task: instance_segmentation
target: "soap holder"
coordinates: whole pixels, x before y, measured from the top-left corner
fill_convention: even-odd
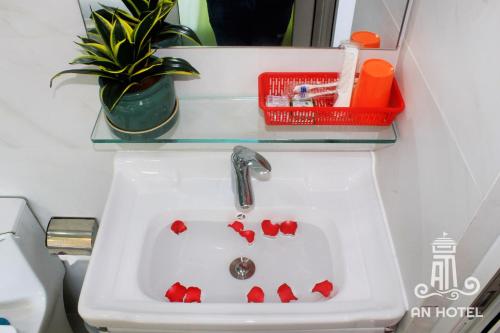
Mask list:
[[[333,107],[337,95],[324,96],[315,100],[315,106],[307,107],[276,106],[270,107],[266,105],[266,96],[286,96],[290,87],[301,84],[322,84],[336,82],[339,77],[339,73],[333,72],[296,72],[266,72],[259,75],[258,81],[259,87],[259,107],[264,113],[266,125],[276,126],[283,125],[349,125],[372,126],[387,126],[391,124],[396,116],[404,110],[405,104],[398,85],[396,79],[393,80],[389,105],[383,108],[377,107]]]

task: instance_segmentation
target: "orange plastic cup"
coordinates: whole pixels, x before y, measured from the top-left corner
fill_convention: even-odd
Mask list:
[[[389,102],[394,76],[394,67],[388,62],[381,59],[369,59],[363,63],[359,77],[359,79],[354,90],[351,102],[351,107],[387,107]]]
[[[381,40],[379,35],[375,33],[368,31],[356,31],[358,32],[353,32],[351,35],[351,40],[361,45],[361,47],[366,48],[380,48],[380,46]]]

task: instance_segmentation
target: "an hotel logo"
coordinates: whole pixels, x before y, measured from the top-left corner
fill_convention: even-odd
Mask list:
[[[433,296],[439,296],[444,297],[450,300],[457,300],[462,295],[472,295],[477,293],[480,288],[480,282],[474,277],[469,277],[464,281],[464,285],[462,289],[458,288],[455,258],[456,248],[456,242],[451,238],[449,238],[447,233],[443,233],[443,237],[437,238],[432,244],[433,258],[430,285],[423,283],[417,285],[414,290],[415,295],[419,298],[427,298]]]

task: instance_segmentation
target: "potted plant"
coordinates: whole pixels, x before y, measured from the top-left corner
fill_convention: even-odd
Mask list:
[[[199,75],[198,71],[183,59],[171,57],[159,58],[153,56],[156,50],[152,48],[153,33],[161,25],[171,8],[165,7],[160,3],[151,11],[135,24],[130,23],[115,12],[106,18],[97,11],[93,11],[91,16],[95,26],[95,32],[88,37],[79,37],[82,41],[77,43],[83,50],[83,54],[70,63],[86,65],[92,68],[66,70],[58,73],[51,79],[50,86],[56,77],[67,73],[93,75],[99,77],[100,93],[100,99],[109,125],[115,134],[122,138],[131,140],[155,137],[167,132],[177,122],[178,108],[172,75]]]
[[[177,3],[177,0],[122,0],[123,4],[128,8],[128,12],[121,9],[100,4],[100,6],[103,8],[97,11],[100,15],[110,20],[113,15],[116,15],[127,22],[133,27],[158,6],[162,6],[168,15]],[[201,45],[201,41],[193,30],[187,26],[179,25],[175,25],[164,20],[156,26],[152,32],[152,41],[155,48],[162,48],[172,46],[178,46],[183,45],[183,40],[185,39],[196,45]]]

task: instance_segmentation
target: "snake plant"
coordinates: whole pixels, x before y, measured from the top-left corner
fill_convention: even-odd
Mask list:
[[[172,39],[178,36],[185,38],[198,45],[202,44],[195,32],[188,27],[181,25],[175,25],[165,21],[166,17],[174,7],[178,0],[122,0],[123,3],[130,12],[101,4],[102,9],[98,10],[98,13],[109,20],[110,20],[113,15],[116,15],[128,23],[132,26],[137,24],[152,11],[161,6],[164,8],[161,19],[161,24],[155,27],[152,33],[152,39],[153,43],[157,43],[166,40]]]
[[[173,57],[157,58],[153,56],[156,50],[152,48],[152,32],[160,26],[171,8],[160,3],[136,23],[132,24],[116,13],[108,17],[104,17],[97,11],[93,11],[91,16],[96,28],[96,32],[88,37],[79,37],[80,41],[76,43],[82,48],[83,54],[72,61],[70,64],[79,64],[91,66],[91,68],[65,70],[58,73],[50,80],[50,87],[55,78],[63,74],[71,73],[98,76],[101,80],[100,95],[102,101],[111,112],[125,93],[131,89],[141,90],[149,84],[152,78],[167,75],[199,75],[198,71],[185,60]]]

